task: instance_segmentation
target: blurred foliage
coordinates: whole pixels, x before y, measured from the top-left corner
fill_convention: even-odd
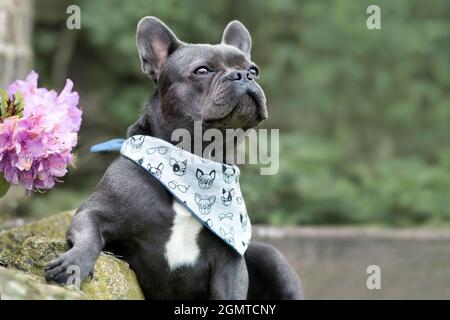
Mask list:
[[[257,167],[245,166],[242,182],[249,212],[255,221],[277,224],[378,224],[399,226],[449,223],[450,216],[450,2],[443,0],[426,1],[414,0],[378,1],[270,0],[160,1],[142,0],[128,1],[108,0],[84,1],[36,0],[36,24],[34,37],[35,65],[45,84],[58,88],[62,86],[62,76],[72,78],[81,94],[84,111],[84,121],[79,144],[77,169],[72,171],[65,184],[46,195],[37,195],[25,201],[19,211],[46,214],[76,206],[92,190],[113,157],[88,154],[87,148],[95,142],[124,135],[127,127],[135,120],[144,101],[153,91],[152,83],[141,74],[135,43],[136,24],[143,15],[154,15],[166,22],[183,41],[219,43],[224,26],[232,19],[239,19],[249,28],[253,39],[253,60],[262,68],[261,82],[269,101],[270,119],[264,126],[271,128],[280,128],[280,172],[273,176],[260,176]],[[65,28],[66,6],[75,3],[81,7],[82,27],[81,31],[69,31]],[[382,30],[371,31],[366,28],[366,8],[371,4],[379,4],[382,12]]]

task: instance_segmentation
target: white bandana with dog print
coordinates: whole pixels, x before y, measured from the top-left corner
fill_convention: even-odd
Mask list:
[[[137,135],[131,137],[124,142],[120,151],[122,155],[139,165],[158,180],[172,193],[176,200],[185,207],[211,231],[240,254],[244,254],[250,242],[252,229],[239,184],[239,176],[240,172],[237,166],[224,164],[205,159],[177,147],[163,140],[149,136]]]

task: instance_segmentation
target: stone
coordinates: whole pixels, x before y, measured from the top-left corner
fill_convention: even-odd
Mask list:
[[[0,288],[2,288],[3,298],[8,297],[12,299],[94,299],[102,300],[111,299],[130,299],[134,300],[145,299],[135,275],[126,262],[106,253],[101,253],[96,263],[92,278],[87,279],[82,283],[81,290],[75,290],[71,287],[47,283],[45,279],[44,267],[50,262],[69,249],[65,239],[66,231],[73,217],[73,212],[64,212],[38,221],[14,228],[4,230],[0,232]]]
[[[32,274],[28,274],[15,269],[8,269],[0,266],[0,299],[5,300],[74,300],[83,299],[83,294],[80,290],[65,288],[45,283],[40,277]]]
[[[59,238],[64,239],[65,237],[66,231],[73,217],[73,211],[67,211],[27,224],[17,227],[0,231],[0,266],[6,266],[11,255],[11,254],[15,252],[27,238],[35,236],[42,236],[52,238]]]
[[[144,298],[135,275],[129,267],[127,263],[109,254],[102,253],[98,259],[95,266],[92,279],[86,279],[81,286],[82,299],[108,300],[126,299],[137,300]],[[50,262],[66,251],[68,247],[65,240],[40,237],[31,237],[26,239],[17,251],[12,254],[9,263],[10,267],[38,276],[43,281],[45,281],[44,267]]]

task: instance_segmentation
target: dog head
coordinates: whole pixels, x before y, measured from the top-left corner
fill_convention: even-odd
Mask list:
[[[186,159],[181,161],[179,161],[173,158],[171,158],[169,162],[169,163],[172,168],[174,174],[178,176],[182,176],[185,175],[187,166],[187,161]]]
[[[161,178],[164,167],[164,164],[162,163],[160,163],[156,166],[151,165],[153,164],[148,163],[147,168],[147,170],[159,179]]]
[[[234,167],[227,165],[222,165],[222,169],[224,181],[229,184],[233,182],[233,180],[235,180],[236,171]]]
[[[214,181],[216,176],[215,174],[215,170],[213,170],[207,174],[203,173],[204,172],[200,169],[197,169],[196,174],[196,176],[198,180],[199,187],[202,189],[210,189]]]
[[[213,195],[208,197],[204,198],[200,195],[197,192],[195,195],[195,203],[198,205],[200,213],[206,215],[210,213],[211,211],[211,209],[216,200],[216,196]]]
[[[164,126],[166,130],[173,130],[177,128],[186,128],[192,125],[194,121],[201,121],[204,128],[231,129],[248,129],[256,126],[268,116],[264,92],[257,82],[259,70],[255,63],[251,61],[251,37],[244,25],[237,21],[230,22],[224,31],[221,43],[213,45],[209,44],[190,44],[180,41],[175,35],[165,24],[155,17],[145,17],[138,23],[137,32],[137,43],[142,71],[155,81],[157,88],[154,100],[159,103],[158,117],[156,125]],[[140,134],[154,134],[154,132],[143,132],[150,121],[142,118],[139,125],[135,124],[134,129],[141,129]],[[155,118],[157,113],[153,110],[146,115]],[[139,130],[130,130],[132,134],[136,134]]]
[[[227,206],[231,205],[233,198],[234,197],[236,193],[235,194],[234,188],[227,189],[223,188],[222,191],[222,195],[221,200],[222,198],[222,203],[226,206]]]

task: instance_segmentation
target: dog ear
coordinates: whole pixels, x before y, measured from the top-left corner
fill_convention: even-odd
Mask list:
[[[195,195],[195,203],[198,205],[201,199],[202,199],[200,195],[197,193]]]
[[[147,16],[140,20],[137,27],[136,40],[138,50],[141,62],[142,71],[152,79],[157,80],[162,67],[169,56],[171,54],[179,47],[181,43],[170,29],[160,20],[154,17]]]
[[[174,166],[176,164],[176,160],[174,158],[170,158],[169,162],[170,166]]]
[[[214,170],[212,170],[209,175],[211,176],[213,180],[215,179],[215,175],[216,171]]]
[[[203,171],[202,170],[197,168],[196,174],[196,178],[198,179],[204,175]]]
[[[213,195],[208,198],[208,199],[210,203],[210,205],[213,205],[214,204],[216,200],[216,196],[214,195]]]
[[[226,27],[223,34],[222,41],[223,44],[231,45],[236,47],[246,54],[248,59],[250,59],[250,55],[252,44],[250,33],[242,23],[236,20],[229,23]]]

